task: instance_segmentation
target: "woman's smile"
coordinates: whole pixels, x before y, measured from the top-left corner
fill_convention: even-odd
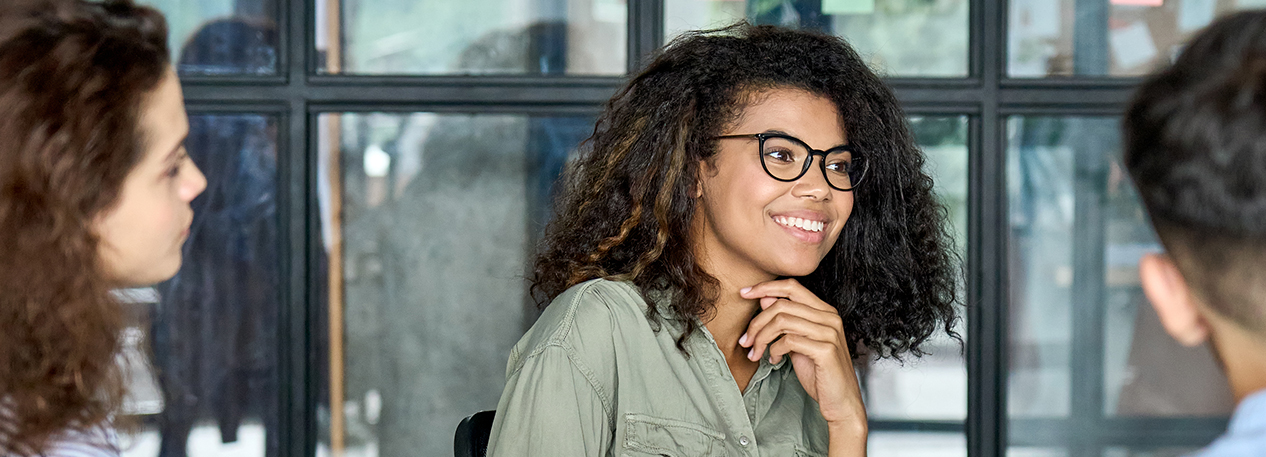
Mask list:
[[[826,230],[830,225],[830,218],[822,213],[809,210],[797,210],[795,211],[779,212],[771,215],[770,219],[774,222],[784,231],[799,241],[810,244],[820,244],[826,240]]]

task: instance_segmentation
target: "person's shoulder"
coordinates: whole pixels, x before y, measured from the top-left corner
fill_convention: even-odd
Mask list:
[[[645,319],[646,302],[637,288],[630,283],[599,278],[575,285],[556,297],[546,309],[534,327],[539,326],[550,329],[550,341],[559,341],[570,340],[587,333],[609,334],[629,319]]]
[[[69,430],[62,433],[50,443],[43,455],[47,457],[118,457],[120,453],[120,447],[117,432],[113,428],[106,425],[102,425],[88,430]]]
[[[617,329],[627,328],[645,320],[646,302],[637,288],[626,282],[603,279],[595,279],[570,287],[552,301],[512,352],[511,371],[524,360],[552,348],[565,350],[573,356],[595,362],[608,358],[614,351],[615,341],[612,336],[617,333]]]
[[[1207,447],[1192,457],[1245,457],[1252,456],[1256,457],[1266,455],[1266,390],[1262,390],[1245,397],[1238,405],[1230,420],[1226,434],[1220,437]]]

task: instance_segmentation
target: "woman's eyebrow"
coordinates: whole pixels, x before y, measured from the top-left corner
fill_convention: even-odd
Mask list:
[[[785,135],[791,137],[803,142],[803,140],[782,130],[770,128],[761,133]],[[838,148],[842,147],[849,146],[850,142],[846,140],[845,142],[840,144],[823,149],[823,151],[827,151]]]
[[[183,155],[181,152],[186,141],[188,137],[187,133],[186,135],[182,137],[168,153],[164,159],[164,162],[172,162],[177,160]]]

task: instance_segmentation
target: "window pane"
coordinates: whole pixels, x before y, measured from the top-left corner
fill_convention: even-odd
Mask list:
[[[573,148],[592,132],[592,117],[413,113],[409,114],[328,114],[320,116],[322,201],[332,274],[329,309],[336,328],[330,339],[329,391],[322,404],[322,453],[344,449],[351,455],[452,456],[454,430],[460,419],[477,411],[495,409],[505,381],[505,364],[511,348],[538,315],[523,278],[548,211],[553,182]]]
[[[670,39],[685,31],[720,27],[745,18],[753,23],[793,26],[837,34],[846,38],[877,72],[896,77],[962,77],[968,75],[968,0],[755,0],[733,1],[698,0],[665,0],[665,38]]]
[[[1009,0],[1008,72],[1012,77],[1076,76],[1137,76],[1147,74],[1160,65],[1168,63],[1190,37],[1217,17],[1238,10],[1262,7],[1264,2],[1253,0],[1156,0],[1146,1]]]
[[[618,75],[626,72],[627,0],[497,0],[443,1],[387,0],[316,0],[317,51],[325,58],[320,70],[327,73],[391,74],[481,74]]]
[[[918,359],[911,358],[903,362],[888,360],[874,361],[865,371],[867,408],[870,419],[891,420],[944,420],[961,421],[966,419],[967,380],[962,346],[947,335],[938,332],[925,347],[930,354]],[[916,140],[928,158],[927,166],[933,178],[937,196],[949,209],[953,232],[960,256],[965,254],[967,201],[967,119],[964,115],[943,117],[912,117],[910,121]],[[960,325],[958,333],[965,334],[965,325]],[[965,288],[960,286],[960,293],[965,294]],[[898,440],[891,445],[900,445],[902,441]]]
[[[140,0],[141,3],[155,7],[164,13],[169,25],[169,43],[172,53],[172,60],[180,75],[271,75],[277,73],[278,66],[277,57],[278,38],[275,13],[277,0]]]
[[[1015,436],[1031,418],[1061,418],[1050,425],[1098,424],[1107,416],[1226,416],[1232,407],[1225,383],[1207,347],[1188,349],[1171,342],[1142,293],[1137,277],[1138,259],[1145,253],[1162,251],[1120,161],[1120,140],[1115,117],[1015,117],[1009,118],[1007,164],[1010,237],[1010,360],[1008,403],[1012,436],[1030,444],[1039,436],[1069,436],[1067,445],[1091,444],[1100,438],[1082,433]],[[1095,432],[1125,434],[1145,432],[1092,427]]]
[[[958,433],[895,432],[871,431],[868,436],[868,450],[867,455],[871,457],[963,457],[967,456],[965,435]]]
[[[277,456],[278,446],[278,322],[280,281],[276,201],[277,177],[276,153],[277,123],[275,117],[258,115],[196,115],[190,115],[190,132],[186,145],[189,155],[207,177],[207,190],[191,203],[195,213],[180,272],[172,279],[153,288],[127,294],[125,300],[148,314],[148,326],[130,330],[125,357],[132,375],[126,411],[140,416],[142,426],[125,453],[128,457]],[[153,358],[141,340],[142,333],[148,333]]]

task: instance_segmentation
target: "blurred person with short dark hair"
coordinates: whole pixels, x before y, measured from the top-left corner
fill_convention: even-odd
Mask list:
[[[165,21],[159,12],[126,0],[6,0],[0,4],[0,120],[0,284],[0,456],[112,456],[120,454],[113,422],[124,396],[124,379],[117,361],[125,320],[121,304],[111,293],[112,289],[148,285],[170,278],[181,266],[181,250],[193,214],[188,203],[205,188],[205,179],[182,147],[189,126],[179,84],[170,64]]]
[[[1139,89],[1125,116],[1125,162],[1167,252],[1145,256],[1140,263],[1141,284],[1167,332],[1183,345],[1195,346],[1208,341],[1221,363],[1238,404],[1226,434],[1197,455],[1209,457],[1266,455],[1266,10],[1236,14],[1220,20],[1198,35],[1170,67],[1149,78]]]

